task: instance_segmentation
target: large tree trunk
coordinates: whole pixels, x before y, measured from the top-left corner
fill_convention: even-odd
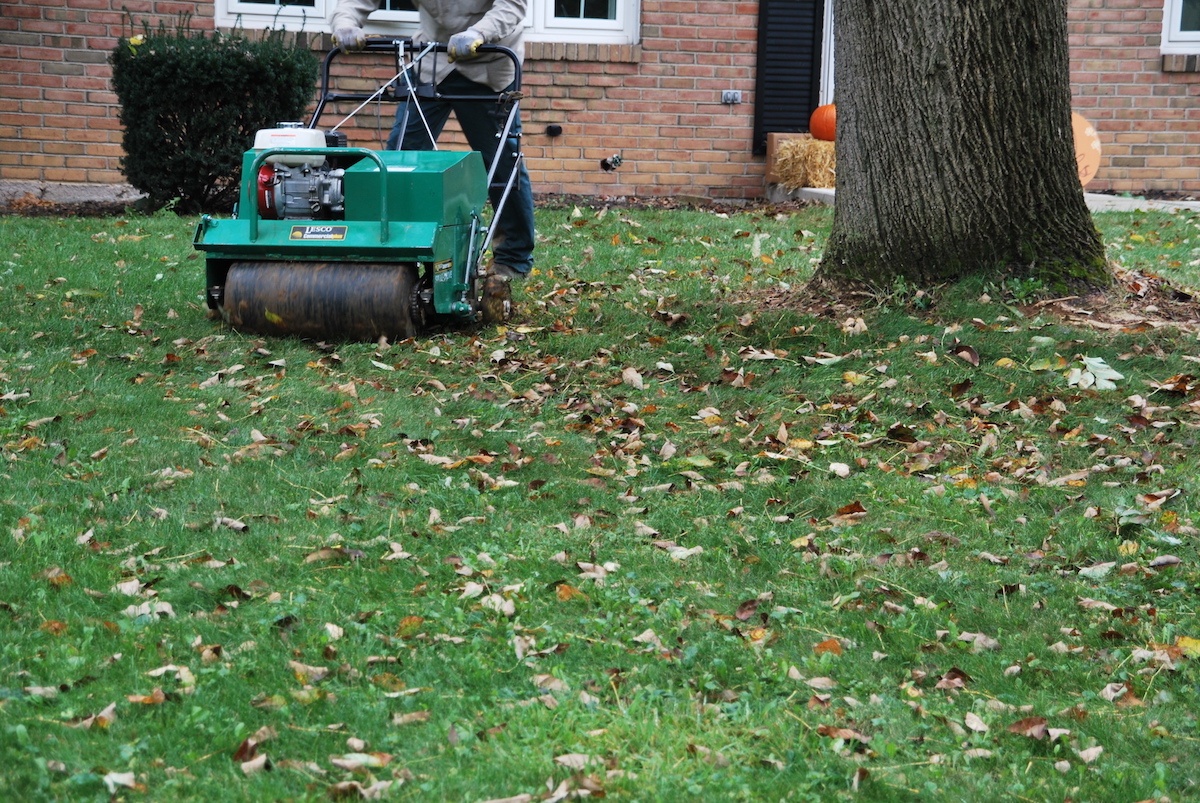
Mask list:
[[[816,278],[817,282],[890,288],[899,277],[916,287],[957,280],[973,273],[1002,271],[1037,276],[1052,286],[1104,285],[1109,280],[1103,246],[1083,197],[1073,145],[1065,0],[834,0],[837,122],[837,187],[833,230]]]

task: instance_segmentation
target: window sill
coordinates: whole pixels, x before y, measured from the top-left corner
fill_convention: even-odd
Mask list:
[[[581,61],[609,63],[638,63],[641,57],[641,46],[634,44],[565,43],[559,42],[531,42],[527,40],[525,44],[525,58],[529,61]]]
[[[1200,53],[1183,54],[1175,53],[1162,55],[1162,71],[1169,73],[1195,73],[1200,72]]]

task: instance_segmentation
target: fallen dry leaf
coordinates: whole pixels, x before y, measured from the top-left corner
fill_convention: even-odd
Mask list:
[[[826,725],[820,725],[817,729],[817,734],[831,738],[849,741],[853,740],[864,744],[870,742],[870,737],[863,734],[856,730]]]
[[[989,728],[980,717],[972,712],[968,712],[964,718],[964,725],[970,730],[979,733],[984,733],[988,732]]]
[[[403,726],[411,724],[429,722],[431,715],[428,710],[420,710],[411,712],[394,714],[392,718],[392,724],[396,726]]]
[[[1008,726],[1007,730],[1011,733],[1028,737],[1033,739],[1040,740],[1047,738],[1048,734],[1047,720],[1043,717],[1035,717],[1024,718],[1015,722]]]

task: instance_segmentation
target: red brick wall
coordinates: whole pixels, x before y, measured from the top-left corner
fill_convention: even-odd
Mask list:
[[[1094,124],[1102,141],[1102,167],[1088,189],[1139,193],[1151,189],[1200,195],[1200,72],[1196,72],[1196,57],[1164,57],[1160,51],[1164,0],[1072,0],[1069,15],[1074,108]]]
[[[129,32],[124,9],[155,26],[160,19],[172,24],[180,13],[192,12],[197,28],[204,28],[206,13],[211,27],[212,4],[149,0],[25,0],[21,2],[0,2],[0,179],[103,184],[124,182],[120,167],[122,134],[116,98],[111,88],[108,55],[121,35]]]
[[[728,199],[760,197],[764,191],[764,159],[751,153],[758,2],[730,0],[642,0],[642,42],[635,46],[529,44],[527,52],[524,149],[537,192],[591,195],[689,195]],[[191,12],[195,28],[212,27],[213,4],[138,0],[30,0],[0,3],[0,179],[47,182],[120,183],[121,130],[106,57],[127,26],[126,8],[138,22],[173,24],[178,13]],[[1200,72],[1175,71],[1196,67],[1196,57],[1164,60],[1159,51],[1163,0],[1072,0],[1070,15],[1075,108],[1097,125],[1104,153],[1100,172],[1088,189],[1140,192],[1148,189],[1200,194]],[[719,103],[722,90],[740,89],[744,103],[732,107]],[[625,162],[616,172],[601,171],[600,160],[619,152]],[[363,143],[378,141],[378,132],[351,131]],[[553,139],[545,131],[552,124],[562,126],[563,134]]]
[[[728,0],[642,0],[642,43],[634,46],[527,43],[523,78],[527,98],[522,101],[523,147],[535,192],[559,194],[648,196],[687,195],[721,199],[756,198],[765,193],[763,157],[752,154],[752,136],[758,3]],[[377,144],[387,133],[369,129],[372,115],[360,115],[360,127],[350,129],[351,144]],[[604,172],[600,160],[619,153],[624,161],[618,171]],[[721,105],[721,92],[730,89],[742,91],[742,104]],[[561,125],[563,134],[552,138],[545,133],[548,125]],[[444,141],[453,142],[453,124]],[[381,128],[390,128],[390,119],[384,119]]]

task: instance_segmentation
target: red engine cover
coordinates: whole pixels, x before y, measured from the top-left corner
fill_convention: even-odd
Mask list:
[[[260,217],[267,219],[279,219],[279,212],[275,197],[274,188],[279,184],[274,167],[270,165],[263,165],[259,171],[257,179],[257,198]]]

